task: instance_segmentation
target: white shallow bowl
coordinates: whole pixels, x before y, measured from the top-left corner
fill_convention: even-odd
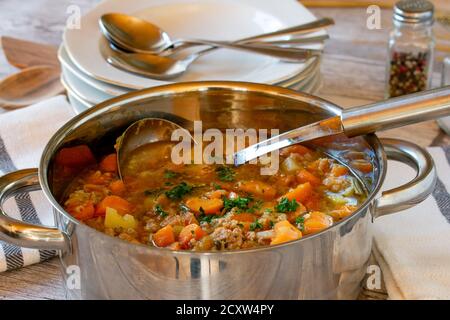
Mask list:
[[[94,106],[94,105],[107,99],[100,101],[96,102],[92,101],[92,97],[89,97],[86,93],[90,91],[80,92],[80,88],[75,87],[67,81],[67,77],[63,74],[61,76],[61,82],[66,89],[70,104],[71,104],[76,114],[78,114]],[[299,82],[295,83],[288,87],[293,90],[312,94],[317,91],[320,87],[321,81],[321,75],[318,69],[307,78]]]
[[[81,18],[81,29],[66,29],[63,37],[68,56],[75,66],[85,75],[98,81],[130,89],[140,89],[172,82],[149,79],[125,72],[108,64],[101,55],[99,48],[102,36],[98,26],[98,19],[103,13],[118,12],[135,15],[154,22],[170,34],[173,39],[182,38],[200,38],[218,40],[232,40],[281,29],[315,20],[314,15],[295,0],[275,1],[271,0],[156,0],[108,0],[102,2],[90,12]],[[223,80],[244,81],[273,84],[291,79],[302,72],[308,66],[304,63],[285,63],[270,57],[224,49],[219,49],[195,62],[187,73],[176,79],[176,82],[210,80]],[[326,34],[325,30],[314,34]],[[315,48],[323,48],[316,45]]]
[[[76,94],[89,104],[93,105],[114,97],[133,91],[133,90],[120,87],[99,81],[86,75],[74,65],[68,56],[63,46],[61,46],[58,51],[58,55],[62,68],[62,81]],[[306,67],[303,72],[283,82],[276,84],[283,87],[295,87],[298,91],[319,71],[320,63],[320,59],[311,59],[306,63]]]

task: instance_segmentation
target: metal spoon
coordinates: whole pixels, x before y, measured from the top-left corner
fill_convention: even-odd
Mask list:
[[[295,144],[333,135],[344,134],[348,137],[363,135],[389,129],[438,118],[446,115],[450,115],[450,86],[440,88],[421,92],[387,100],[364,106],[347,109],[343,111],[341,115],[328,119],[323,120],[289,131],[236,152],[233,156],[234,164],[238,166],[270,152]]]
[[[206,49],[189,55],[179,60],[168,56],[162,56],[138,53],[126,53],[116,49],[114,46],[105,46],[101,48],[101,52],[108,63],[123,70],[154,79],[165,80],[171,79],[179,76],[185,72],[193,62],[197,60],[198,58],[214,49],[214,48]],[[286,52],[286,58],[292,57],[296,62],[303,61],[315,56],[320,55],[320,51],[312,50],[298,50],[295,52]],[[257,49],[262,51],[268,49],[265,47],[261,47]]]
[[[108,40],[118,47],[130,52],[158,54],[167,53],[173,54],[176,51],[187,48],[192,46],[205,45],[216,47],[224,47],[242,50],[242,46],[235,47],[235,45],[281,36],[302,33],[309,33],[326,27],[335,23],[330,17],[322,19],[305,24],[265,34],[255,36],[243,39],[233,42],[216,42],[205,40],[190,40],[180,39],[172,42],[168,34],[157,26],[145,20],[129,15],[117,13],[110,13],[102,16],[99,20],[100,29]],[[267,50],[264,54],[270,54]]]
[[[30,105],[56,95],[64,91],[64,89],[59,80],[60,74],[60,68],[53,66],[36,66],[32,67],[26,68],[19,72],[9,76],[0,82],[0,106],[4,108],[18,108]]]
[[[123,179],[124,170],[127,160],[132,152],[143,145],[160,142],[173,142],[171,139],[173,132],[176,130],[185,137],[190,137],[189,146],[191,145],[191,141],[196,143],[194,139],[186,128],[190,126],[188,120],[173,115],[165,114],[160,116],[168,117],[184,125],[183,127],[176,123],[162,118],[146,118],[133,123],[127,128],[119,139],[116,147],[117,151],[118,167],[118,172],[121,179]],[[159,115],[156,112],[155,115]]]

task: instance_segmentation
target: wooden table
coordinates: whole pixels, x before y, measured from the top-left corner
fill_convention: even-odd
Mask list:
[[[383,99],[386,54],[386,43],[391,23],[392,10],[382,10],[382,30],[369,30],[366,26],[367,14],[365,8],[336,9],[332,8],[312,8],[311,10],[319,17],[329,16],[335,19],[336,25],[329,30],[331,38],[327,43],[322,65],[323,83],[317,95],[345,107],[361,104]],[[36,0],[27,2],[27,6],[18,6],[16,0],[1,0],[0,5],[0,28],[2,34],[56,45],[60,44],[63,27],[67,16],[66,9],[69,4],[78,4],[83,14],[98,1],[90,0]],[[64,293],[57,259],[54,259],[44,263],[0,274],[0,299],[64,299]],[[403,128],[383,132],[379,136],[403,138],[425,146],[450,144],[450,137],[440,130],[434,120]],[[0,56],[0,78],[16,70],[7,64],[3,56]],[[440,77],[440,62],[435,68],[434,80],[438,85]],[[442,60],[443,53],[437,53],[437,60]],[[362,293],[362,298],[370,298],[371,294]],[[383,298],[383,293],[373,296],[377,298]],[[444,32],[442,27],[438,32]],[[446,35],[450,38],[450,32]]]

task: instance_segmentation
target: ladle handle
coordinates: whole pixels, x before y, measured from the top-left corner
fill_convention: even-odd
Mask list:
[[[357,136],[407,125],[415,123],[438,118],[443,116],[450,115],[450,86],[440,88],[426,91],[395,98],[359,107],[351,108],[344,111],[341,116],[342,123],[345,134],[349,137]]]

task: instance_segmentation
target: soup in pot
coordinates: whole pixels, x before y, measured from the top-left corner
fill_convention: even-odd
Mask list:
[[[347,168],[325,154],[301,145],[294,145],[280,151],[280,169],[274,175],[261,175],[261,164],[246,164],[238,167],[214,164],[174,164],[171,160],[171,144],[158,143],[141,147],[133,152],[123,168],[123,180],[118,176],[117,157],[115,153],[96,159],[89,147],[84,145],[61,149],[56,157],[57,174],[73,176],[73,180],[67,189],[63,205],[67,212],[83,223],[102,232],[129,242],[178,250],[232,250],[279,244],[295,240],[321,231],[353,213],[367,196],[358,179]],[[372,168],[368,161],[361,167],[369,172]]]

